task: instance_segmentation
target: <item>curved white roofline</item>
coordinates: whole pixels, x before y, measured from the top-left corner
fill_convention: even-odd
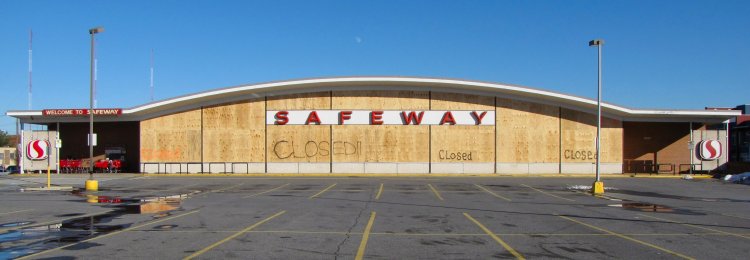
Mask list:
[[[215,102],[233,97],[273,96],[285,92],[317,92],[323,89],[332,90],[354,90],[357,86],[366,91],[367,87],[386,87],[401,88],[405,87],[429,90],[455,90],[517,97],[584,110],[589,110],[596,107],[596,100],[544,90],[508,84],[452,79],[412,77],[378,76],[365,76],[363,77],[347,77],[315,78],[270,82],[237,86],[217,89],[191,94],[145,104],[123,110],[123,117],[144,118],[151,114],[157,114],[164,111],[170,111],[184,107],[188,109],[199,104],[215,104]],[[603,113],[619,116],[626,120],[630,118],[634,120],[654,120],[678,117],[715,120],[728,118],[740,115],[741,111],[724,110],[720,111],[706,110],[688,110],[634,109],[602,102]],[[7,115],[20,118],[35,116],[41,116],[42,112],[38,111],[9,111]]]

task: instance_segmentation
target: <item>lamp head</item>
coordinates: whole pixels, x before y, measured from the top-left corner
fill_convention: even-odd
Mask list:
[[[600,39],[594,39],[589,42],[589,46],[599,46],[604,44],[604,40]]]
[[[99,27],[93,28],[89,30],[90,35],[91,34],[95,34],[100,33],[104,31],[104,28],[100,26]]]

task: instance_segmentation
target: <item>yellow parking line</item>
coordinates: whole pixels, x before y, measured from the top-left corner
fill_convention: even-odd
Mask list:
[[[704,227],[686,223],[679,222],[662,218],[660,218],[643,214],[638,214],[638,215],[650,218],[668,222],[672,223],[679,224],[691,227],[710,231],[717,232],[725,234],[743,238],[748,239],[750,239],[750,237],[734,233],[722,231],[720,230]]]
[[[84,240],[78,242],[55,248],[29,255],[17,259],[28,259],[35,258],[40,255],[56,251],[70,247],[89,242],[91,241],[108,237],[125,232],[131,231],[142,227],[158,223],[177,218],[192,214],[197,212],[200,210],[194,210],[189,212],[165,218],[160,219],[124,229]]]
[[[463,213],[464,216],[474,223],[487,234],[490,236],[507,250],[518,259],[526,259],[508,244],[477,220],[475,219],[467,213]]]
[[[124,187],[121,188],[123,189],[111,189],[111,191],[131,190],[139,189],[152,184],[154,183],[149,182],[139,185]]]
[[[477,187],[494,196],[498,198],[499,198],[503,199],[507,201],[511,201],[511,199],[501,196],[480,185],[476,184],[473,184]]]
[[[431,184],[427,184],[428,186],[436,196],[436,197],[442,201],[444,200],[442,196],[440,194]]]
[[[171,191],[179,189],[183,189],[199,185],[197,184],[194,184],[190,185],[182,186],[171,188],[163,191]]]
[[[232,235],[213,244],[184,258],[184,260],[191,259],[201,255],[206,252],[232,239],[236,238],[236,237],[249,231],[264,223],[285,213],[286,211],[284,210],[273,215],[250,226]]]
[[[221,192],[236,188],[237,187],[244,185],[244,183],[239,183],[241,184],[237,184],[232,186],[217,190],[213,190],[210,192],[214,193],[217,192]]]
[[[309,197],[309,199],[312,199],[317,197],[337,185],[337,183],[335,183],[331,185],[319,192]]]
[[[382,182],[379,187],[379,189],[375,198],[376,200],[380,200],[379,199],[383,191],[384,185]]]
[[[376,216],[376,212],[373,211],[367,224],[363,233],[363,237],[356,255],[355,260],[362,260],[364,256],[365,251],[368,240],[373,223]]]
[[[741,216],[733,215],[729,214],[725,214],[721,213],[720,215],[731,217],[733,217],[743,219],[750,220],[750,218]]]
[[[570,201],[574,201],[576,200],[566,198],[552,194],[551,193],[540,190],[525,184],[520,184],[523,186],[529,188],[546,195],[554,197],[565,200]]]
[[[584,226],[606,233],[628,240],[636,243],[656,249],[673,255],[681,258],[688,259],[694,259],[694,258],[678,253],[656,245],[629,237],[622,234],[618,233],[605,229],[582,222],[568,217],[563,216],[559,216],[559,217]]]
[[[32,211],[35,209],[25,209],[27,210],[22,210],[14,211],[10,212],[0,213],[0,215],[8,215],[18,213],[30,211]]]
[[[287,183],[285,184],[284,184],[275,188],[265,191],[261,192],[246,196],[242,197],[243,198],[248,198],[260,195],[267,193],[272,192],[279,189],[289,185],[291,183]]]

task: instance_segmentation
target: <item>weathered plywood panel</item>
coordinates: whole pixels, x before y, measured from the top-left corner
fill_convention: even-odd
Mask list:
[[[317,92],[313,93],[308,93],[294,94],[275,96],[268,96],[267,109],[270,110],[294,110],[317,109],[330,109],[331,101],[330,97],[331,93],[329,92]]]
[[[141,135],[140,140],[140,146],[141,162],[201,162],[201,109],[192,110],[145,120],[140,122]]]
[[[203,108],[203,157],[205,162],[265,162],[265,129],[264,100],[259,100],[247,101]]]
[[[433,92],[431,94],[431,110],[438,110],[493,110],[494,108],[495,96],[485,96],[455,93]]]
[[[596,162],[596,115],[592,114],[563,108],[560,113],[561,127],[561,146],[562,162]],[[602,118],[602,127],[601,162],[622,163],[622,143],[623,133],[621,121],[608,118]]]
[[[334,91],[332,105],[333,109],[346,109],[399,110],[404,109],[417,110],[425,110],[429,109],[429,93],[426,91]]]
[[[497,139],[497,162],[502,163],[559,163],[559,144],[560,140],[559,123],[559,107],[503,98],[498,98],[496,115]]]
[[[495,138],[494,126],[432,126],[431,155],[432,162],[439,163],[471,163],[494,162],[495,150],[494,142]]]
[[[429,162],[429,126],[396,126],[392,125],[388,126],[382,125],[377,126],[363,125],[350,125],[346,126],[333,126],[333,146],[334,162]]]
[[[312,162],[317,163],[330,162],[330,126],[306,125],[267,125],[268,162]]]

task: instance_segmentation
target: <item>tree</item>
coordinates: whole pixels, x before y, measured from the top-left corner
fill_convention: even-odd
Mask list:
[[[0,130],[0,147],[5,147],[10,145],[9,142],[10,141],[8,135],[6,131],[2,130]]]

